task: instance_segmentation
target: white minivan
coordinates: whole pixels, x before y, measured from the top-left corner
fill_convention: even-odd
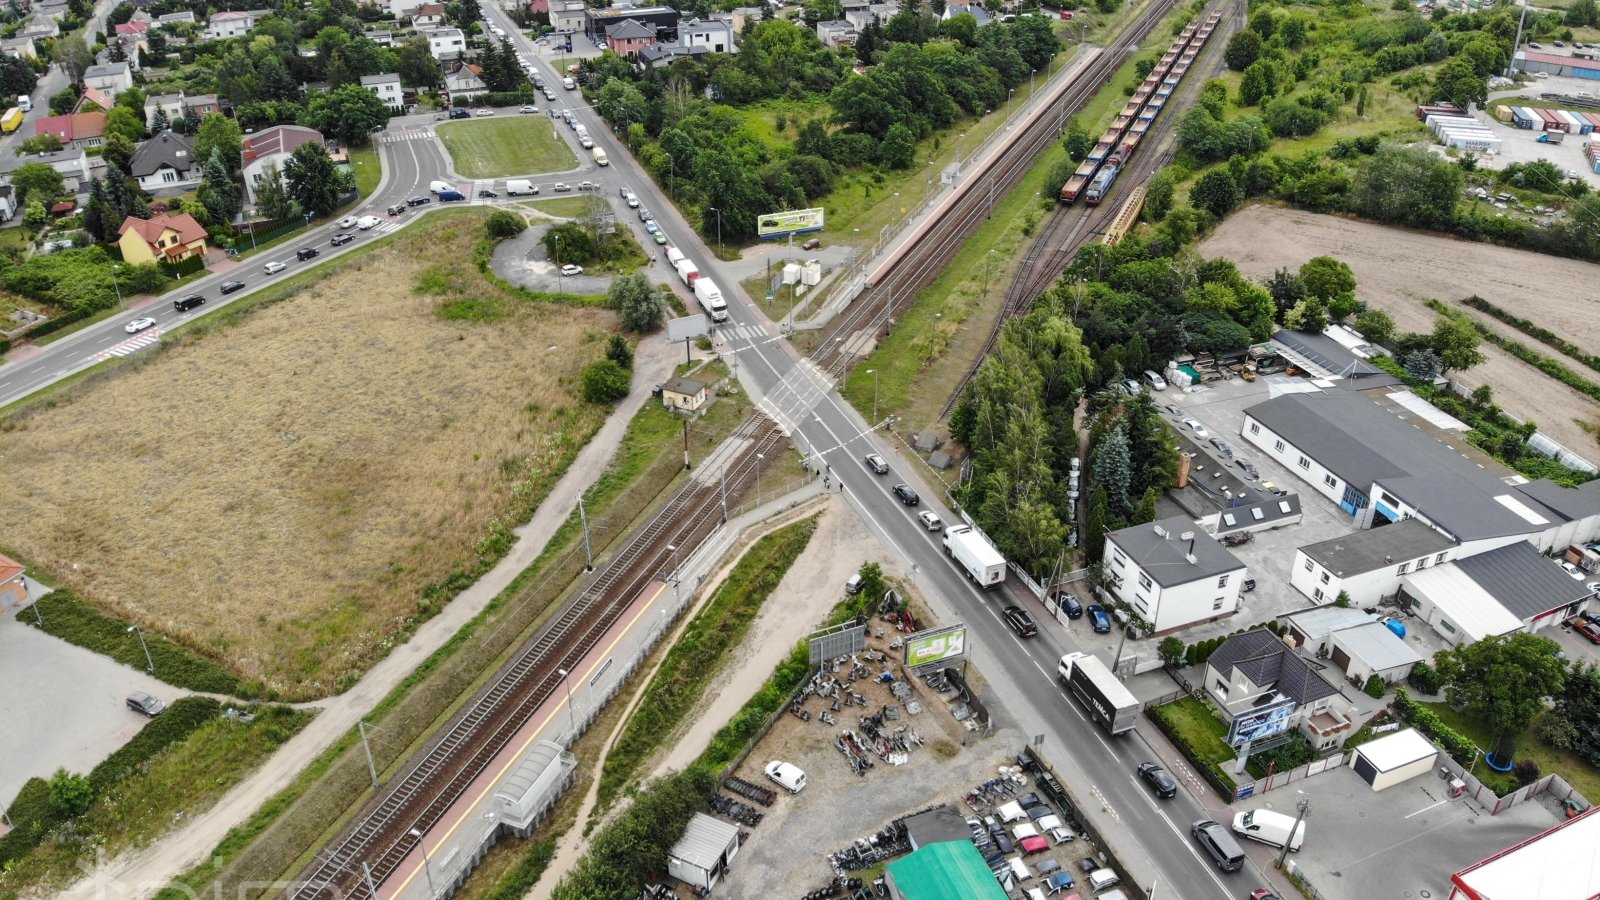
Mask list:
[[[1258,809],[1237,813],[1232,821],[1232,831],[1244,837],[1273,846],[1282,848],[1287,839],[1290,851],[1300,851],[1304,841],[1306,824],[1302,819],[1296,827],[1295,817],[1264,809]],[[1292,829],[1294,838],[1289,838]]]

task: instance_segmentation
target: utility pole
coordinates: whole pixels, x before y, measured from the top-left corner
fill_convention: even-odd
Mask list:
[[[371,753],[366,730],[370,726],[363,720],[358,722],[358,730],[368,764],[370,777],[374,788],[378,788],[378,779],[373,758]]]
[[[689,422],[687,416],[683,423],[684,455],[684,467],[686,471],[691,469],[691,464],[689,446],[688,426]]]
[[[729,517],[727,503],[725,465],[725,463],[719,469],[719,487],[722,510],[723,523],[727,523]]]
[[[583,531],[586,562],[586,572],[593,572],[593,567],[589,526],[582,496],[580,495],[578,499],[578,508]]]
[[[1285,840],[1275,864],[1277,869],[1282,869],[1291,845],[1294,843],[1295,836],[1308,812],[1310,799],[1303,797],[1296,802],[1297,812],[1294,824]]]

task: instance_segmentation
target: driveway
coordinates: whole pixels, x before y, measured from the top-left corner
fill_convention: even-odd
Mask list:
[[[598,275],[562,276],[541,240],[553,223],[530,227],[517,237],[500,243],[495,249],[491,259],[491,267],[495,274],[513,284],[537,291],[583,294],[603,294],[609,289],[611,275]]]

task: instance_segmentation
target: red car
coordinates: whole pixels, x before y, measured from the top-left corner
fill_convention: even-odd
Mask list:
[[[1250,900],[1278,900],[1278,896],[1267,888],[1257,888],[1250,895]]]
[[[1572,620],[1573,630],[1593,644],[1600,645],[1600,627],[1582,617],[1577,617]]]

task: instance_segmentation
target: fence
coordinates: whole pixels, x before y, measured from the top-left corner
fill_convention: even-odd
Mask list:
[[[1590,801],[1567,782],[1558,774],[1552,773],[1503,797],[1498,795],[1474,776],[1471,770],[1461,766],[1447,754],[1441,753],[1441,771],[1448,770],[1450,777],[1461,780],[1466,786],[1465,795],[1482,805],[1492,816],[1548,792],[1560,802],[1571,802],[1586,810],[1591,805]]]
[[[1238,793],[1241,797],[1268,792],[1347,765],[1354,751],[1349,754],[1341,753],[1311,762],[1287,772],[1273,772],[1263,779],[1252,783],[1239,785]]]
[[[1080,798],[1074,795],[1040,754],[1037,748],[1026,747],[1024,753],[1033,757],[1035,775],[1048,777],[1036,777],[1036,784],[1048,798],[1063,807],[1061,811],[1063,819],[1076,824],[1076,829],[1099,848],[1096,858],[1100,864],[1117,872],[1122,881],[1121,890],[1137,900],[1145,900],[1149,895],[1138,883],[1118,858],[1111,854],[1109,844],[1084,813],[1085,807]],[[1096,787],[1091,789],[1102,811],[1120,824],[1120,818]]]

